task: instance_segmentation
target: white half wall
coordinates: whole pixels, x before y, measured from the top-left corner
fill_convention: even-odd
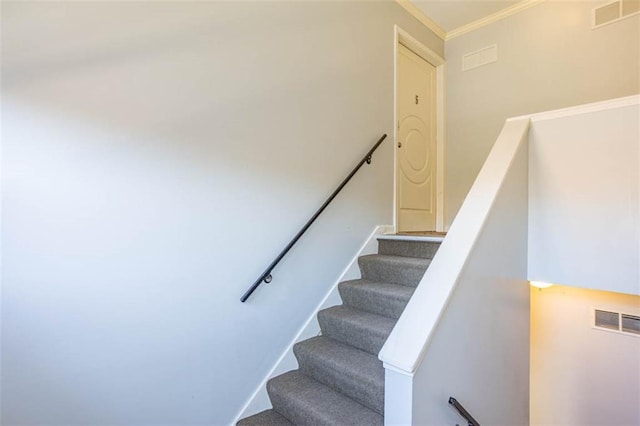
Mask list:
[[[432,425],[452,424],[462,421],[447,403],[450,396],[457,398],[481,424],[525,425],[529,418],[529,289],[526,279],[527,259],[528,148],[527,141],[529,119],[512,119],[506,123],[493,149],[445,239],[379,355],[386,368],[385,394],[394,395],[385,400],[385,422],[389,425],[401,424]]]
[[[530,280],[640,295],[640,97],[636,96],[558,112],[545,113],[533,117],[530,132],[529,268],[528,276]]]
[[[278,267],[270,284],[263,286],[243,305],[238,299],[383,132],[393,134],[394,25],[399,25],[433,50],[443,55],[443,42],[395,2],[270,2],[178,1],[162,2],[61,1],[57,2],[2,2],[1,30],[2,114],[2,425],[223,425],[231,422],[319,304],[375,225],[392,222],[393,140],[386,141]]]
[[[432,338],[425,356],[414,377],[413,390],[413,425],[463,424],[463,419],[446,403],[452,395],[483,425],[529,425],[529,286],[526,280],[527,183],[527,144],[523,143],[514,160],[459,280]],[[438,282],[425,282],[425,285],[438,285]]]

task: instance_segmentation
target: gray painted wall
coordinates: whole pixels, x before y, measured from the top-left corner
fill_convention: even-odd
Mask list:
[[[375,225],[392,221],[392,144],[388,140],[375,156],[373,165],[364,168],[276,272],[272,283],[259,290],[247,305],[238,301],[243,292],[381,133],[393,131],[393,26],[397,23],[441,55],[444,44],[394,2],[118,2],[17,2],[2,4],[2,424],[133,425],[172,424],[225,424],[231,420]]]
[[[591,30],[591,9],[602,1],[546,1],[520,13],[446,42],[447,78],[446,205],[447,224],[451,223],[499,133],[506,118],[635,94],[640,91],[640,16],[635,16],[595,30]],[[461,63],[462,55],[493,44],[498,44],[498,62],[464,72]]]
[[[607,108],[600,104],[601,109],[562,117],[533,119],[530,132],[528,278],[532,280],[629,294],[640,295],[640,114],[639,97],[622,98],[617,105],[612,101]]]

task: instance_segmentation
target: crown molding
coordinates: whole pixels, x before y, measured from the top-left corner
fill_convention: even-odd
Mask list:
[[[445,40],[449,40],[475,30],[498,21],[523,11],[546,0],[522,0],[514,5],[480,19],[447,32],[446,33]]]
[[[443,28],[441,27],[413,4],[410,0],[395,0],[397,4],[398,4],[414,17],[417,19],[424,25],[440,38],[445,41],[447,34]]]

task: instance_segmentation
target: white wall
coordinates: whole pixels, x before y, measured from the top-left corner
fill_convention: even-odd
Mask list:
[[[544,290],[531,289],[531,425],[590,425],[627,426],[640,424],[640,338],[592,328],[591,310],[597,308],[636,315],[640,315],[640,297],[609,292],[562,286],[553,286]]]
[[[530,133],[529,267],[529,279],[533,280],[640,295],[640,97],[632,97],[592,106],[591,111],[580,113],[580,109],[557,114],[543,114],[538,118],[533,118]]]
[[[257,291],[246,305],[238,298],[382,132],[393,130],[393,72],[394,24],[398,24],[441,55],[443,44],[394,2],[55,2],[12,2],[2,4],[2,424],[84,424],[226,424],[237,413],[376,224],[389,223],[392,216],[392,142],[387,141],[282,264],[275,272],[273,282]]]
[[[636,16],[595,30],[590,29],[591,9],[602,1],[553,1],[543,2],[522,12],[446,42],[447,76],[446,206],[448,225],[452,221],[499,132],[506,118],[635,94],[640,91],[640,17]],[[463,72],[461,63],[462,55],[493,44],[498,45],[498,61],[489,65]]]

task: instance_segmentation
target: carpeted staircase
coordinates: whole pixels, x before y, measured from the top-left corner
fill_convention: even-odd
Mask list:
[[[238,426],[305,425],[331,425],[335,426],[358,425],[384,425],[384,368],[376,356],[379,352],[441,243],[385,237],[378,240],[378,254],[362,256],[358,260],[362,278],[339,283],[339,292],[344,304],[319,311],[318,318],[322,334],[294,345],[294,352],[300,368],[270,379],[267,384],[267,389],[273,408],[238,421]]]

